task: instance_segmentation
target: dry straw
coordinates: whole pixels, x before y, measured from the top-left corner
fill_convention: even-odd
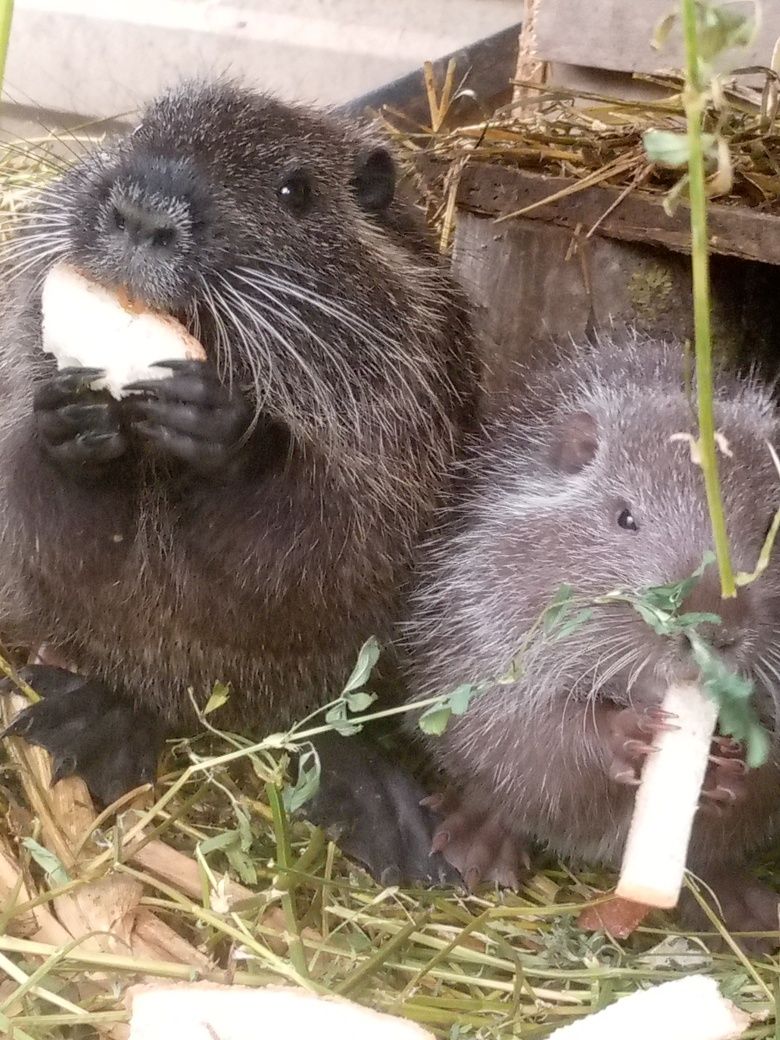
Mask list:
[[[749,1037],[775,1038],[775,997],[779,981],[776,961],[750,962],[712,914],[712,928],[724,937],[726,952],[710,956],[699,938],[679,936],[669,918],[652,917],[624,944],[577,927],[581,910],[598,903],[615,879],[547,863],[516,893],[422,892],[376,886],[318,831],[288,818],[280,795],[288,737],[276,737],[254,746],[210,735],[169,752],[155,802],[142,790],[121,806],[119,816],[96,813],[80,783],[71,779],[51,787],[48,757],[16,740],[3,746],[0,803],[0,1033],[23,1040],[126,1036],[125,989],[138,982],[202,979],[253,986],[291,982],[319,992],[339,994],[419,1022],[445,1038],[519,1036],[533,1040],[640,987],[706,968],[754,1019]],[[396,128],[398,138],[437,172],[439,191],[429,190],[440,223],[454,220],[452,173],[464,161],[511,162],[570,174],[586,184],[601,180],[663,192],[671,182],[645,162],[640,135],[648,125],[681,125],[679,98],[637,105],[544,92],[531,119],[445,129],[458,84],[451,80],[439,110],[440,130]],[[738,91],[729,112],[735,160],[734,196],[764,207],[778,204],[780,178],[762,122],[767,115]],[[7,147],[0,160],[0,202],[7,230],[30,191],[62,166],[57,142],[45,139]],[[780,885],[777,867],[769,862],[763,872]]]

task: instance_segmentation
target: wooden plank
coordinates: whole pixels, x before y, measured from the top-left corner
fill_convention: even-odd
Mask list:
[[[587,0],[541,0],[536,17],[536,42],[540,60],[596,67],[618,71],[650,73],[663,69],[680,68],[683,62],[681,45],[672,38],[662,51],[653,50],[651,43],[656,26],[675,6],[666,0]],[[780,34],[780,4],[768,2],[761,5],[762,23],[753,47],[735,53],[735,61],[742,67],[759,64],[766,66],[770,64],[773,47]]]
[[[599,237],[578,238],[569,229],[523,218],[497,226],[491,219],[464,211],[458,217],[453,255],[453,270],[469,297],[485,368],[486,412],[500,411],[507,402],[522,396],[525,371],[548,353],[554,343],[565,347],[597,331],[630,324],[659,339],[691,337],[692,313],[690,262],[686,256],[649,245]],[[771,379],[777,372],[777,345],[780,340],[780,295],[777,291],[777,273],[772,266],[716,255],[712,263],[713,329],[716,350],[736,364],[757,364]]]
[[[517,363],[530,364],[546,349],[545,344],[564,337],[571,331],[583,332],[590,322],[591,306],[582,269],[578,264],[565,261],[572,237],[567,230],[522,220],[498,229],[490,221],[467,212],[458,216],[453,253],[453,272],[464,288],[473,309],[473,319],[480,343],[480,352],[485,370],[486,403],[489,411],[499,409],[506,397],[516,394],[522,377]]]
[[[550,350],[551,344],[583,339],[596,329],[631,323],[660,338],[691,334],[691,296],[689,262],[682,255],[597,237],[575,243],[568,229],[523,219],[497,227],[490,219],[463,212],[458,219],[453,254],[453,270],[470,299],[484,367],[488,406],[491,411],[502,408],[504,401],[522,391],[523,368],[532,366]]]
[[[582,92],[593,93],[626,101],[652,101],[668,97],[669,89],[651,80],[638,78],[631,73],[556,62],[550,62],[545,66],[547,70],[546,83],[550,86],[566,89],[577,95]]]
[[[458,191],[458,205],[466,210],[496,217],[504,217],[531,205],[536,207],[524,215],[529,219],[587,232],[597,223],[600,235],[625,241],[653,244],[684,253],[690,252],[689,211],[682,204],[672,217],[666,214],[658,197],[637,191],[620,200],[622,189],[598,186],[585,189],[553,202],[543,201],[556,193],[576,183],[573,179],[548,176],[493,164],[473,164],[464,169]],[[709,210],[710,247],[714,253],[778,265],[780,261],[780,216],[740,207],[713,203]]]

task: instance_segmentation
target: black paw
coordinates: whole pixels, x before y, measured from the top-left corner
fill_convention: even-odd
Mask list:
[[[169,378],[137,381],[127,386],[134,394],[124,400],[123,407],[134,429],[144,441],[154,444],[160,452],[185,464],[194,471],[205,476],[229,476],[241,469],[247,433],[252,417],[250,405],[240,392],[231,390],[220,382],[215,368],[207,362],[177,360],[158,363],[159,367],[171,369],[173,374]]]
[[[19,673],[43,699],[23,710],[1,736],[17,736],[48,751],[52,755],[54,781],[73,775],[81,776],[96,801],[107,806],[127,792],[143,784],[155,782],[157,762],[164,738],[160,722],[148,712],[140,711],[98,682],[61,669],[44,666],[28,666]],[[6,692],[14,687],[6,679],[0,686],[0,692]]]
[[[323,827],[346,855],[360,863],[380,884],[462,885],[459,876],[440,854],[430,852],[438,817],[424,805],[425,791],[401,766],[390,761],[375,747],[355,737],[341,737],[334,734],[314,741],[321,763],[320,787],[314,798],[303,807],[302,815],[315,825]]]
[[[99,474],[127,450],[127,438],[122,429],[118,403],[105,391],[92,391],[89,386],[102,374],[99,369],[69,368],[61,371],[49,380],[39,386],[34,395],[33,405],[40,441],[44,450],[53,461],[72,472],[86,475]]]

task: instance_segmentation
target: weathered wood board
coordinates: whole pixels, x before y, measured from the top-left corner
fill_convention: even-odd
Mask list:
[[[692,336],[692,310],[687,211],[667,219],[657,199],[628,197],[588,237],[588,232],[614,203],[618,190],[598,187],[536,208],[525,216],[495,221],[560,189],[562,180],[493,165],[476,166],[463,172],[452,265],[473,303],[487,371],[485,382],[491,409],[498,408],[522,387],[522,364],[533,364],[555,344],[581,339],[596,330],[630,324],[661,338]],[[712,264],[715,346],[735,362],[756,361],[776,370],[780,336],[780,217],[724,206],[712,207],[712,228],[715,238]],[[771,257],[771,264],[756,260]]]
[[[680,44],[672,38],[662,51],[655,50],[651,43],[657,24],[679,5],[673,0],[576,0],[538,0],[535,22],[535,38],[537,54],[542,60],[617,71],[649,73],[682,66],[682,56]],[[773,0],[766,0],[762,5],[760,30],[752,47],[738,53],[737,60],[742,67],[760,64],[769,66],[774,46],[780,35],[780,4]]]
[[[601,235],[626,241],[648,243],[683,252],[690,250],[689,212],[686,206],[680,205],[673,216],[666,215],[659,196],[635,190],[628,195],[620,188],[597,186],[581,190],[552,202],[546,202],[550,197],[578,185],[574,178],[554,177],[494,164],[466,167],[460,181],[457,201],[459,206],[473,212],[487,214],[500,219],[522,210],[528,219],[579,229],[586,235],[595,226]],[[715,253],[780,265],[780,215],[734,206],[712,203],[709,208],[709,234],[711,250]]]
[[[514,393],[521,375],[516,362],[533,363],[554,344],[585,337],[594,330],[639,317],[643,326],[663,335],[671,335],[685,323],[690,309],[688,294],[678,289],[688,281],[686,260],[595,236],[577,243],[568,229],[526,220],[498,226],[488,219],[464,211],[459,217],[453,259],[455,271],[474,305],[486,371],[485,383],[490,401],[497,407],[507,392]]]

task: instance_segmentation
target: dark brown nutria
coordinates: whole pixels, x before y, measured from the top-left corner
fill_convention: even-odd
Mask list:
[[[419,538],[427,528],[475,405],[476,375],[466,309],[411,206],[396,190],[393,158],[372,130],[221,82],[187,82],[149,105],[134,133],[85,157],[42,193],[13,245],[0,342],[0,629],[21,645],[46,644],[82,675],[50,669],[34,673],[45,699],[22,714],[13,731],[53,751],[58,775],[79,773],[103,803],[153,776],[162,739],[195,726],[188,688],[203,706],[215,681],[230,683],[234,692],[216,724],[266,731],[298,718],[337,695],[365,638],[390,635]],[[91,389],[95,370],[57,370],[41,349],[41,284],[52,264],[63,261],[131,298],[180,318],[204,345],[209,360],[174,364],[169,378],[134,384],[135,394],[117,401]]]
[[[655,732],[672,723],[658,708],[668,684],[697,674],[687,637],[659,637],[627,602],[595,606],[591,617],[569,634],[527,636],[564,584],[587,601],[619,588],[636,590],[677,582],[695,573],[713,544],[703,480],[686,443],[671,436],[696,430],[683,348],[628,336],[625,340],[604,338],[532,378],[522,410],[497,423],[469,466],[475,485],[466,500],[463,528],[440,540],[419,591],[409,630],[415,698],[489,680],[462,717],[453,716],[442,736],[427,738],[427,746],[453,786],[452,792],[431,802],[446,815],[433,842],[472,885],[483,877],[514,885],[531,841],[578,860],[619,866],[633,807],[633,788]],[[746,861],[777,835],[780,823],[780,748],[776,731],[780,690],[780,560],[776,551],[767,571],[733,600],[721,600],[716,567],[708,566],[683,607],[719,615],[722,624],[705,623],[701,633],[730,665],[755,682],[757,711],[774,737],[768,765],[746,772],[739,746],[718,737],[690,847],[689,867],[713,887],[731,927],[778,930],[778,895],[745,874]],[[780,497],[780,482],[767,445],[778,443],[778,417],[770,391],[753,380],[723,374],[717,389],[716,421],[731,450],[718,458],[734,567],[752,573]],[[520,647],[519,677],[500,683]]]

